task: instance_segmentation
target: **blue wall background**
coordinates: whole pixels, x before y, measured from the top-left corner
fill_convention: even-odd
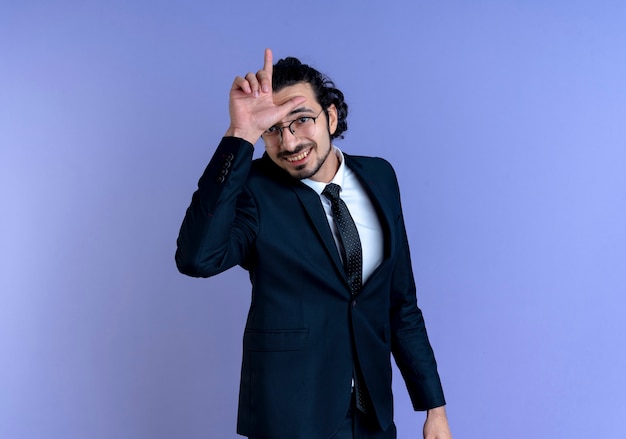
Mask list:
[[[261,67],[264,47],[273,47],[276,59],[293,54],[327,72],[344,91],[351,107],[350,130],[338,145],[347,152],[383,156],[393,162],[399,175],[419,294],[446,389],[450,421],[456,438],[626,438],[626,325],[625,320],[626,266],[626,3],[620,1],[532,0],[422,1],[215,2],[187,1],[2,1],[0,9],[0,437],[13,439],[234,438],[242,330],[250,296],[245,272],[239,268],[205,281],[178,275],[173,260],[177,231],[197,180],[228,124],[228,90],[234,76]],[[423,414],[412,413],[401,379],[395,375],[396,415],[401,439],[420,437]]]

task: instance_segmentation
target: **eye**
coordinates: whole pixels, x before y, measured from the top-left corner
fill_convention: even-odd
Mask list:
[[[312,119],[312,117],[308,116],[304,116],[297,119],[296,118],[296,123],[301,125],[310,122]]]
[[[265,131],[265,134],[270,135],[274,135],[278,133],[279,129],[275,124],[274,126],[273,126],[269,128]]]

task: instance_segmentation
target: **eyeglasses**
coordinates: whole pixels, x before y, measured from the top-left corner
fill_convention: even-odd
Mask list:
[[[275,125],[266,130],[263,134],[263,136],[266,142],[276,142],[283,138],[283,129],[288,128],[291,134],[298,138],[307,137],[312,137],[315,133],[316,125],[316,121],[323,111],[323,109],[315,116],[302,116],[282,126]]]

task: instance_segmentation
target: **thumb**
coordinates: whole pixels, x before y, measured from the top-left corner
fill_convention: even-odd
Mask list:
[[[306,101],[306,98],[303,96],[295,96],[282,104],[278,107],[280,114],[284,117],[294,110],[300,105]]]

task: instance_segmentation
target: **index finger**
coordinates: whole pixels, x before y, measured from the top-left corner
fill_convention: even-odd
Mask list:
[[[271,78],[273,71],[273,57],[271,49],[267,48],[268,49],[265,49],[264,61],[264,65],[263,69],[269,76]]]

